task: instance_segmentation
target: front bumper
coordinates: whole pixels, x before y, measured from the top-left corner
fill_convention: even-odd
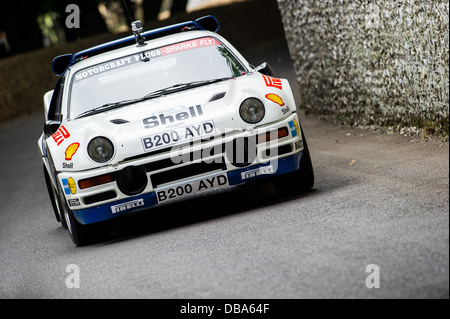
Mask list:
[[[287,173],[297,170],[303,153],[303,145],[297,115],[295,113],[285,120],[250,131],[236,132],[198,143],[191,143],[185,147],[159,151],[155,154],[146,154],[125,160],[121,163],[83,172],[63,172],[57,176],[63,187],[68,204],[78,222],[85,224],[95,223],[138,210],[149,208],[167,201],[210,189],[235,185],[258,179]],[[80,182],[98,176],[100,181],[105,175],[109,178],[95,186],[82,188]],[[287,135],[280,137],[274,132],[287,131]],[[141,180],[138,185],[127,185],[134,180]],[[69,179],[78,187],[68,187]],[[267,138],[261,140],[261,135]],[[245,152],[237,150],[242,148]]]

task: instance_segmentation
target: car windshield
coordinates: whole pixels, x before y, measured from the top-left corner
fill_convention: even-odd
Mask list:
[[[190,83],[194,86],[204,85],[222,79],[226,79],[241,76],[245,73],[245,69],[242,65],[217,39],[210,37],[205,37],[150,50],[137,54],[102,63],[76,72],[73,77],[70,96],[69,111],[69,118],[73,119],[101,112],[115,106],[119,106],[185,89],[192,87]],[[171,88],[177,90],[167,90]]]

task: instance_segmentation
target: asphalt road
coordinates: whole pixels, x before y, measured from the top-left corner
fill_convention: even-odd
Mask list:
[[[309,144],[316,177],[315,188],[306,194],[291,198],[278,198],[271,184],[236,187],[205,194],[120,219],[111,225],[111,238],[81,249],[72,243],[66,231],[56,223],[46,191],[36,142],[42,129],[42,113],[0,125],[0,298],[275,298],[449,298],[449,144],[434,140],[426,141],[421,139],[335,126],[300,114]],[[250,52],[249,62],[257,65],[265,55],[279,76],[288,77],[295,89],[292,67],[285,46],[275,46],[269,50]],[[374,284],[379,273],[379,288],[367,288],[366,280]],[[378,265],[379,272],[366,271],[367,265]],[[70,280],[79,273],[79,282]]]

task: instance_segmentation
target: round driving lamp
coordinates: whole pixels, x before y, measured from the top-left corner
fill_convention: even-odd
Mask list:
[[[104,137],[96,137],[89,142],[88,147],[88,154],[90,158],[94,161],[98,163],[105,163],[112,159],[114,152],[114,147],[111,141]]]
[[[265,114],[265,108],[262,102],[259,100],[255,98],[249,98],[245,100],[241,103],[240,110],[240,115],[242,119],[246,122],[251,124],[255,124],[259,122],[264,118]]]

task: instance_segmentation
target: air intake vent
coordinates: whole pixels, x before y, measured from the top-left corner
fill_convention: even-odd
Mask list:
[[[219,100],[223,98],[226,94],[226,92],[221,92],[223,93],[219,93],[215,95],[211,98],[209,102],[211,102]]]
[[[121,119],[115,119],[110,121],[114,124],[116,124],[118,125],[128,123],[128,121]]]

